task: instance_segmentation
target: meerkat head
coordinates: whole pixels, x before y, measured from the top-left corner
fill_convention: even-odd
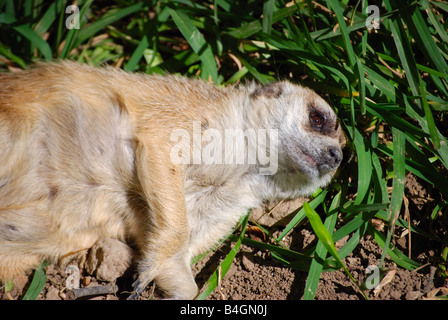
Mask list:
[[[280,81],[254,88],[250,94],[251,104],[251,109],[255,114],[256,121],[267,128],[275,128],[278,132],[278,173],[295,173],[315,185],[323,186],[328,183],[341,163],[343,156],[343,151],[346,141],[345,136],[334,111],[327,102],[312,90],[286,81]]]

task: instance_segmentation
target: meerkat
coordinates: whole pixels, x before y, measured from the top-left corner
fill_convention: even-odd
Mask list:
[[[254,83],[232,87],[219,87],[200,80],[171,75],[157,76],[130,73],[112,68],[100,68],[64,61],[41,64],[22,72],[0,74],[0,280],[7,281],[38,265],[43,259],[55,261],[65,255],[89,248],[100,238],[114,238],[134,244],[139,250],[137,277],[131,298],[136,298],[152,280],[171,298],[192,299],[199,292],[190,267],[191,258],[212,247],[232,230],[243,215],[264,202],[306,196],[329,183],[341,162],[345,138],[335,113],[325,100],[310,89],[285,81],[262,85]]]

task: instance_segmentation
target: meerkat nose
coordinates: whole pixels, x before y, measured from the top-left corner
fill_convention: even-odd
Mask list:
[[[333,168],[335,168],[341,163],[342,159],[342,153],[340,149],[336,147],[329,147],[327,150],[326,155],[326,159],[328,164]]]

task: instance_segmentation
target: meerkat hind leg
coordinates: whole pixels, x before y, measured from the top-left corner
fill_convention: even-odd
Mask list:
[[[188,245],[190,233],[188,225],[183,184],[184,177],[182,168],[174,165],[162,155],[169,156],[169,152],[162,153],[161,157],[151,157],[163,144],[157,142],[156,137],[152,136],[151,140],[141,136],[136,142],[136,168],[137,176],[141,186],[141,191],[148,204],[147,220],[148,228],[147,236],[141,252],[141,257],[138,267],[138,279],[134,284],[135,292],[128,298],[135,299],[153,279],[157,286],[167,293],[169,297],[183,299],[193,299],[197,293],[197,289],[188,260]],[[147,165],[151,158],[151,166]]]
[[[45,203],[40,201],[26,203],[0,208],[0,281],[7,281],[24,274],[26,271],[35,267],[42,261],[45,256],[52,256],[55,252],[49,252],[43,253],[45,246],[43,245],[51,232],[51,229],[47,214],[47,207]]]

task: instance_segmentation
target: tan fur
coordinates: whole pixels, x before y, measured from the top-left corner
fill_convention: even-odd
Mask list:
[[[35,266],[43,259],[57,260],[66,254],[90,247],[100,238],[114,238],[135,243],[140,250],[139,277],[135,287],[138,294],[152,279],[173,298],[194,298],[198,291],[189,266],[192,257],[209,248],[230,231],[241,215],[264,201],[295,197],[308,194],[328,183],[340,162],[340,151],[345,141],[334,114],[327,104],[311,90],[284,81],[265,86],[252,84],[238,88],[219,88],[201,81],[172,76],[151,76],[132,74],[110,68],[96,68],[68,62],[41,64],[27,72],[0,74],[0,279],[8,280]],[[278,169],[274,175],[259,175],[259,164],[174,164],[169,155],[175,143],[171,138],[173,130],[184,130],[193,135],[193,120],[200,124],[203,132],[208,128],[217,128],[223,134],[226,128],[274,128],[278,130],[279,146]],[[320,110],[332,124],[330,130],[320,132],[310,129],[309,109],[311,105]],[[327,160],[328,149],[336,150],[337,159],[321,161],[322,154]]]

